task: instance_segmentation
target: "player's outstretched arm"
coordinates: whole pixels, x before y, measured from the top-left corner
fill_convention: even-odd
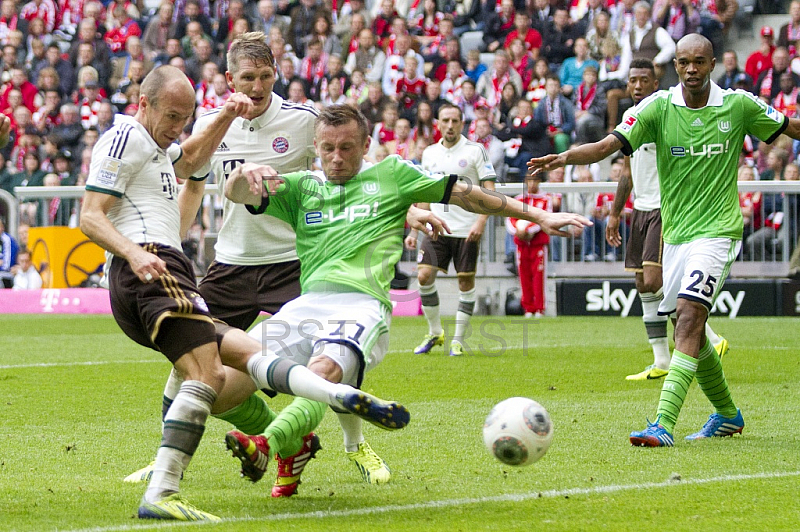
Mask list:
[[[538,158],[532,158],[527,164],[529,173],[533,175],[541,171],[548,171],[571,164],[574,165],[584,165],[593,163],[604,159],[623,147],[622,143],[614,134],[610,134],[601,140],[594,143],[581,145],[559,154],[551,154]]]
[[[263,199],[276,191],[278,187],[283,181],[272,167],[253,163],[246,163],[237,167],[230,175],[226,181],[224,194],[227,198],[235,203],[257,206],[261,205]]]
[[[787,127],[784,131],[784,134],[796,140],[800,140],[800,119],[796,118],[788,118],[789,123]]]
[[[252,109],[253,104],[249,97],[239,92],[234,92],[220,109],[215,119],[201,132],[191,134],[181,145],[183,156],[173,164],[178,178],[186,179],[190,177],[196,172],[201,169],[204,164],[208,162],[222,141],[229,127],[237,117],[244,116]]]
[[[621,236],[619,231],[620,217],[622,211],[631,193],[633,185],[630,164],[630,158],[626,156],[624,159],[624,164],[622,173],[618,182],[613,204],[607,220],[606,229],[606,239],[609,244],[614,247],[620,246],[622,242]]]
[[[581,229],[587,226],[591,226],[592,222],[584,217],[573,213],[551,213],[526,204],[495,191],[492,191],[460,181],[453,186],[449,203],[460,207],[473,213],[491,215],[498,215],[527,220],[538,224],[548,235],[571,236],[570,232],[561,230],[562,227],[569,226]]]

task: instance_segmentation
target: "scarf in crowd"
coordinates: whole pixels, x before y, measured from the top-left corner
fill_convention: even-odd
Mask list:
[[[523,118],[517,117],[513,119],[512,123],[515,128],[519,128],[520,127],[525,126],[531,121],[532,117],[533,116],[527,116]]]
[[[311,62],[310,58],[306,57],[301,64],[301,77],[307,80],[313,84],[315,84],[325,76],[325,68],[326,58],[324,53],[316,63]]]
[[[548,94],[545,98],[545,103],[546,107],[548,124],[552,126],[557,128],[562,125],[562,119],[561,115],[559,98],[554,99],[556,100],[551,99]]]
[[[797,118],[797,103],[799,90],[796,86],[790,94],[779,93],[773,101],[773,107],[790,118]]]
[[[502,94],[502,90],[506,83],[508,83],[510,79],[510,76],[508,71],[504,74],[502,78],[498,78],[496,70],[494,70],[492,74],[491,80],[493,89],[493,94],[488,101],[491,108],[497,105],[500,99]]]
[[[768,98],[771,96],[774,72],[774,68],[771,68],[766,71],[766,74],[762,82],[760,90],[760,96]]]
[[[482,138],[470,139],[480,144],[488,151],[490,145],[493,138],[492,135],[488,135]]]
[[[583,84],[582,82],[578,89],[577,99],[576,102],[579,110],[585,111],[589,109],[596,95],[597,86],[596,82],[587,92],[584,82]]]
[[[57,197],[51,199],[49,203],[48,210],[48,218],[51,226],[53,225],[61,202],[61,198]]]

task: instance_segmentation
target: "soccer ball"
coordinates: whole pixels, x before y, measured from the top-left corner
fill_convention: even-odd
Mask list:
[[[553,425],[547,410],[537,402],[527,398],[513,397],[498,403],[491,411],[484,422],[483,433],[484,444],[493,456],[505,464],[513,466],[527,466],[539,460],[549,448],[553,435]]]

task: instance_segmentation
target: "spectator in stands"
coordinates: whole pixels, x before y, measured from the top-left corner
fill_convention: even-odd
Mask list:
[[[531,157],[538,157],[552,152],[550,141],[547,135],[547,123],[536,119],[533,113],[533,109],[527,100],[520,100],[517,105],[517,115],[501,130],[497,131],[496,136],[503,141],[517,140],[513,147],[506,150],[506,162],[511,167],[519,169],[519,177],[524,176],[527,172],[527,163]]]
[[[348,56],[345,66],[345,71],[350,73],[357,68],[363,72],[368,81],[379,81],[382,79],[384,66],[386,58],[384,52],[376,46],[374,36],[370,29],[363,29],[359,35],[359,45],[357,50]],[[312,0],[302,0],[305,2]]]
[[[4,45],[8,44],[8,35],[10,31],[19,30],[27,33],[28,21],[18,15],[16,0],[3,0],[0,4],[0,44]]]
[[[504,48],[509,49],[510,45],[515,39],[519,39],[523,42],[526,52],[533,61],[538,58],[542,44],[542,35],[535,29],[531,28],[531,20],[529,14],[525,11],[520,11],[515,14],[514,21],[514,28],[507,36],[504,43]]]
[[[405,61],[406,56],[411,55],[417,58],[418,66],[417,73],[417,77],[424,78],[424,60],[422,56],[411,48],[412,42],[411,36],[405,34],[397,37],[392,54],[388,55],[385,61],[384,71],[382,77],[382,87],[384,92],[387,96],[394,97],[396,96],[397,81],[404,75]]]
[[[514,29],[515,8],[513,0],[501,0],[500,5],[500,10],[489,14],[485,23],[485,27],[483,35],[483,40],[482,51],[487,52],[494,52],[503,48],[506,38]]]
[[[792,0],[789,7],[790,21],[780,28],[777,45],[787,48],[791,57],[795,57],[800,49],[800,0]]]
[[[382,119],[383,108],[391,103],[391,99],[383,93],[380,82],[374,81],[368,83],[368,88],[367,99],[361,104],[359,108],[362,113],[367,119],[371,129]]]
[[[761,206],[762,194],[760,191],[751,191],[747,192],[739,192],[739,201],[742,214],[744,227],[743,232],[743,240],[746,240],[753,232],[761,227],[762,205]],[[743,163],[738,169],[738,174],[737,181],[751,181],[755,180],[753,168]]]
[[[763,26],[760,31],[760,47],[747,58],[745,66],[745,72],[754,80],[758,80],[762,73],[772,67],[772,55],[775,49],[773,42],[774,33],[770,26]]]
[[[245,12],[245,4],[243,0],[228,0],[228,6],[227,13],[219,18],[217,22],[218,29],[215,37],[216,43],[228,43],[232,42],[231,34],[234,29],[234,25],[237,20],[243,19],[247,20],[248,28],[252,29],[255,23]],[[311,34],[310,30],[306,35],[307,36]],[[227,45],[224,50],[227,51]]]
[[[11,272],[11,268],[17,264],[18,248],[17,241],[6,230],[4,219],[0,218],[0,277],[4,288],[10,288],[12,285],[13,274]]]
[[[155,61],[161,51],[165,50],[167,41],[170,37],[174,36],[177,30],[177,26],[173,21],[174,8],[172,3],[168,1],[164,1],[159,5],[157,15],[151,18],[143,30],[142,43],[144,53],[149,60]]]
[[[204,12],[198,0],[186,0],[182,14],[178,9],[176,21],[176,27],[174,33],[174,37],[181,40],[186,35],[189,24],[193,22],[198,22],[201,26],[203,34],[210,36],[214,35],[213,23],[209,17]]]
[[[689,33],[695,33],[701,22],[700,12],[696,9],[692,0],[656,0],[653,6],[653,22],[666,30],[670,37],[676,42]]]
[[[440,140],[441,134],[436,124],[435,114],[432,106],[427,100],[423,100],[417,105],[411,135],[414,140],[424,138],[428,140],[428,145],[434,144]]]
[[[622,64],[621,50],[615,40],[607,39],[602,42],[604,56],[601,60],[598,75],[600,86],[605,92],[607,107],[607,128],[609,132],[620,122],[620,106],[622,100],[628,97],[626,90],[627,85],[626,80],[631,63]],[[631,99],[630,105],[634,104]]]
[[[110,58],[110,53],[109,49],[98,30],[97,25],[95,20],[91,18],[85,18],[80,22],[77,37],[72,42],[68,53],[70,62],[76,69],[83,65],[79,63],[79,51],[81,44],[90,44],[93,51],[92,57],[100,63],[109,64]]]
[[[789,69],[789,63],[790,59],[787,49],[782,47],[776,47],[772,55],[772,67],[761,73],[756,84],[756,94],[766,102],[769,103],[776,97],[781,90],[780,83],[780,78],[783,73],[789,72],[794,79],[795,86],[800,85],[800,78]]]
[[[438,116],[438,111],[447,101],[441,96],[441,82],[437,79],[433,78],[428,81],[424,97],[424,101],[427,101],[431,106],[434,112],[434,116]],[[463,82],[462,84],[462,95],[463,93]]]
[[[304,84],[305,82],[301,77],[296,74],[294,59],[286,54],[280,61],[280,68],[278,76],[272,91],[285,99],[288,98],[289,88],[292,82],[298,81]]]
[[[798,118],[798,92],[800,91],[795,81],[795,77],[791,71],[787,71],[781,74],[779,82],[780,86],[780,93],[770,102],[773,107],[790,118]]]
[[[98,121],[96,125],[97,131],[101,135],[110,129],[113,125],[115,112],[112,104],[108,101],[104,100],[99,107],[97,115]]]
[[[436,79],[441,82],[445,79],[447,68],[447,63],[454,60],[460,62],[463,66],[460,42],[457,37],[451,35],[444,40],[444,45],[439,48],[437,53],[432,56],[422,56],[431,62],[431,68],[429,72],[430,79]]]
[[[369,89],[363,74],[360,70],[355,69],[350,77],[351,81],[350,85],[345,94],[347,98],[352,98],[354,101],[356,106],[359,107],[367,100]]]
[[[535,111],[535,121],[547,125],[547,134],[551,143],[551,149],[558,153],[566,151],[571,143],[571,136],[575,127],[575,116],[573,103],[561,93],[561,87],[559,78],[555,76],[547,78],[545,89],[546,93],[544,98],[539,103]]]
[[[635,24],[635,11],[634,7],[637,1],[638,0],[623,0],[617,3],[617,7],[616,16],[612,15],[611,23],[611,27],[618,32],[621,42],[627,39]]]
[[[575,110],[575,141],[579,144],[598,142],[604,135],[607,129],[606,124],[606,103],[605,90],[597,83],[597,70],[592,66],[587,66],[583,72],[582,82],[574,92],[573,99]]]
[[[422,0],[423,6],[422,10],[414,13],[409,18],[410,31],[416,36],[416,40],[423,46],[427,45],[439,34],[439,24],[444,17],[444,14],[438,10],[436,0]]]
[[[379,46],[383,47],[387,44],[386,39],[389,37],[392,20],[399,15],[394,7],[394,0],[378,0],[379,9],[372,21],[371,28]]]
[[[482,145],[486,150],[490,161],[498,173],[498,177],[502,182],[505,178],[504,163],[505,152],[503,142],[494,135],[491,122],[487,119],[475,119],[475,132],[474,137],[469,139]]]
[[[675,54],[676,44],[664,28],[653,24],[651,20],[651,10],[649,4],[644,1],[638,1],[634,6],[634,24],[627,38],[623,39],[622,62],[629,64],[632,59],[645,58],[652,60],[654,64],[657,79],[664,78],[665,68],[670,67]]]
[[[516,89],[513,84],[507,83],[503,88],[500,102],[493,109],[486,105],[480,105],[475,107],[476,113],[476,120],[481,109],[492,112],[492,122],[498,129],[502,129],[513,120],[517,112],[516,107],[520,99],[520,95],[516,91]]]
[[[322,42],[317,39],[313,39],[306,44],[306,55],[301,64],[299,75],[304,80],[308,96],[313,100],[318,101],[320,97],[319,91],[320,87],[320,83],[325,76],[326,65],[329,57],[323,53],[323,47]]]
[[[588,66],[593,66],[596,73],[600,65],[595,60],[589,57],[589,49],[586,39],[581,37],[574,40],[574,56],[565,59],[560,68],[559,75],[562,87],[562,92],[566,97],[571,97],[574,90],[582,81],[584,69]]]
[[[610,16],[608,12],[604,10],[599,12],[593,17],[593,21],[591,26],[586,33],[586,40],[589,47],[589,56],[599,62],[604,58],[603,45],[605,42],[610,40],[615,42],[621,51],[622,46],[621,41],[618,33],[610,28]]]
[[[77,84],[77,89],[79,96],[82,89],[80,74],[84,67],[91,67],[95,73],[95,79],[103,90],[101,94],[107,94],[109,90],[107,84],[110,79],[110,60],[103,61],[97,58],[95,54],[95,47],[90,43],[81,43],[78,48],[78,54],[74,68],[78,71]]]
[[[63,200],[59,196],[44,200],[40,200],[38,221],[41,226],[68,226],[72,208],[73,200]],[[59,176],[53,173],[45,174],[43,181],[43,186],[50,187],[57,187],[62,185]]]
[[[325,75],[319,82],[316,92],[322,98],[328,97],[328,91],[327,86],[333,78],[337,78],[340,83],[342,94],[346,95],[346,93],[349,89],[351,84],[350,77],[344,72],[342,59],[337,55],[333,55],[328,57],[327,67],[327,71]],[[367,89],[362,73],[360,82],[362,85],[363,95],[366,99]]]
[[[299,0],[299,2],[292,7],[289,13],[290,19],[289,37],[288,41],[299,58],[305,56],[304,43],[304,39],[312,33],[314,20],[317,14],[324,12],[325,8],[322,3],[315,0]]]
[[[359,47],[359,37],[361,33],[366,27],[367,23],[366,22],[367,18],[358,13],[354,13],[350,19],[350,26],[347,32],[341,36],[341,40],[346,61],[349,61],[350,56],[354,55]]]
[[[97,114],[100,105],[103,99],[99,93],[100,88],[97,82],[93,80],[88,80],[84,86],[83,97],[79,100],[78,104],[81,126],[85,129],[97,125]]]
[[[745,76],[744,79],[752,89],[753,80],[738,67],[738,56],[734,50],[726,50],[723,55],[723,66],[725,70],[723,74],[717,79],[716,83],[723,89],[735,89],[737,83],[741,82],[740,74]]]
[[[522,80],[517,72],[510,68],[510,60],[508,54],[503,50],[499,50],[494,54],[493,68],[482,75],[477,84],[476,89],[477,93],[485,99],[491,107],[496,106],[500,101],[503,86],[507,83],[513,83],[519,95],[523,92]]]
[[[715,57],[720,57],[724,49],[724,39],[735,16],[739,3],[735,0],[698,0],[696,4],[696,8],[700,15],[700,20],[699,33],[711,41]]]
[[[484,31],[486,26],[484,22],[488,19],[488,15],[494,10],[495,4],[494,0],[446,0],[443,5],[442,11],[452,15],[454,27],[453,34],[459,37],[469,31]]]
[[[0,189],[4,190],[9,193],[13,195],[13,188],[12,177],[13,175],[6,163],[6,158],[2,152],[0,152]]]
[[[334,26],[334,32],[341,40],[344,47],[351,41],[346,36],[356,37],[361,30],[371,25],[371,17],[369,12],[365,5],[364,0],[350,0],[349,5],[349,11],[345,13],[343,8],[343,10]],[[353,25],[352,21],[355,16],[361,20],[356,24],[356,30],[353,32]]]
[[[476,49],[467,50],[467,63],[464,69],[465,73],[476,84],[482,74],[487,71],[487,67],[481,62],[480,51]]]
[[[546,92],[545,88],[547,76],[548,77],[554,74],[550,71],[548,62],[545,58],[541,57],[535,62],[530,82],[524,91],[525,96],[532,104],[535,109],[539,102],[544,96]]]
[[[18,263],[10,269],[13,276],[13,290],[36,290],[42,288],[42,279],[38,272],[32,263],[30,250],[22,249],[17,253]]]
[[[300,80],[295,80],[290,83],[287,96],[287,101],[293,103],[305,105],[311,105],[306,90],[306,85]]]
[[[23,67],[16,67],[11,70],[10,75],[10,82],[6,84],[3,91],[0,95],[0,108],[5,109],[8,105],[8,95],[11,90],[18,89],[22,97],[22,104],[32,112],[36,111],[36,105],[35,101],[38,93],[37,87],[28,80],[27,73]]]
[[[68,103],[61,106],[61,123],[54,126],[52,132],[59,139],[59,145],[73,151],[77,148],[84,131],[81,122],[79,110],[77,106],[71,103]]]
[[[62,58],[59,46],[55,43],[51,43],[45,51],[45,62],[39,64],[33,72],[31,78],[34,82],[38,84],[38,78],[46,67],[54,69],[58,76],[59,81],[58,86],[62,94],[67,95],[71,93],[74,85],[75,75],[72,65],[66,60]]]
[[[566,8],[557,7],[555,11],[552,22],[548,24],[547,28],[543,34],[543,39],[544,45],[542,49],[542,53],[549,63],[551,70],[558,71],[562,63],[569,57],[573,56],[573,49],[576,37],[578,37],[575,27],[570,20],[568,12]]]
[[[377,144],[384,144],[395,139],[395,128],[397,121],[399,118],[399,114],[397,105],[393,103],[385,105],[382,112],[382,118],[381,122],[376,123],[373,129],[372,136],[373,141]]]
[[[73,169],[73,154],[68,150],[59,150],[53,160],[53,166],[52,173],[58,176],[59,184],[63,186],[74,186],[77,182],[77,173]]]
[[[270,31],[273,27],[277,28],[285,38],[288,34],[289,24],[284,16],[277,15],[274,0],[259,0],[257,4],[257,16],[254,22],[254,30],[261,31],[266,35],[270,35]]]
[[[38,18],[42,19],[47,33],[52,33],[55,28],[56,21],[58,16],[58,8],[56,4],[53,0],[31,0],[22,6],[19,16],[30,23],[33,19]]]
[[[509,55],[509,61],[510,65],[520,76],[523,88],[528,86],[530,82],[532,74],[532,69],[534,61],[526,51],[523,42],[519,39],[514,39],[506,50]]]
[[[413,145],[414,141],[411,135],[411,125],[409,120],[405,118],[399,118],[395,126],[394,135],[394,139],[385,143],[385,145],[390,155],[398,155],[403,159],[410,160],[413,155]]]
[[[113,13],[119,24],[119,25],[110,29],[105,33],[104,38],[113,56],[122,56],[125,52],[127,39],[134,36],[139,37],[143,34],[138,24],[129,14],[124,5],[118,3],[114,3]]]
[[[200,39],[194,43],[192,56],[186,60],[186,70],[189,77],[194,80],[200,80],[202,77],[202,70],[205,64],[212,62],[217,66],[217,70],[224,73],[224,61],[218,55],[214,53],[214,47],[210,40],[204,39]],[[148,73],[152,68],[147,68]]]
[[[781,240],[783,240],[781,230],[787,230],[784,221],[784,193],[762,193],[762,207],[763,225],[744,240],[745,253],[753,260],[773,259],[778,252]],[[760,174],[760,180],[782,180],[784,168],[788,160],[788,152],[782,148],[774,147],[767,157],[768,169]]]

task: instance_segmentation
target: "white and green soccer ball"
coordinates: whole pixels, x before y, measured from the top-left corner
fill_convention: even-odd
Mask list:
[[[513,466],[527,466],[539,460],[547,451],[551,443],[553,435],[553,425],[549,414],[545,408],[536,401],[521,397],[512,397],[497,404],[486,418],[483,429],[483,439],[485,445],[492,455],[505,464]]]

